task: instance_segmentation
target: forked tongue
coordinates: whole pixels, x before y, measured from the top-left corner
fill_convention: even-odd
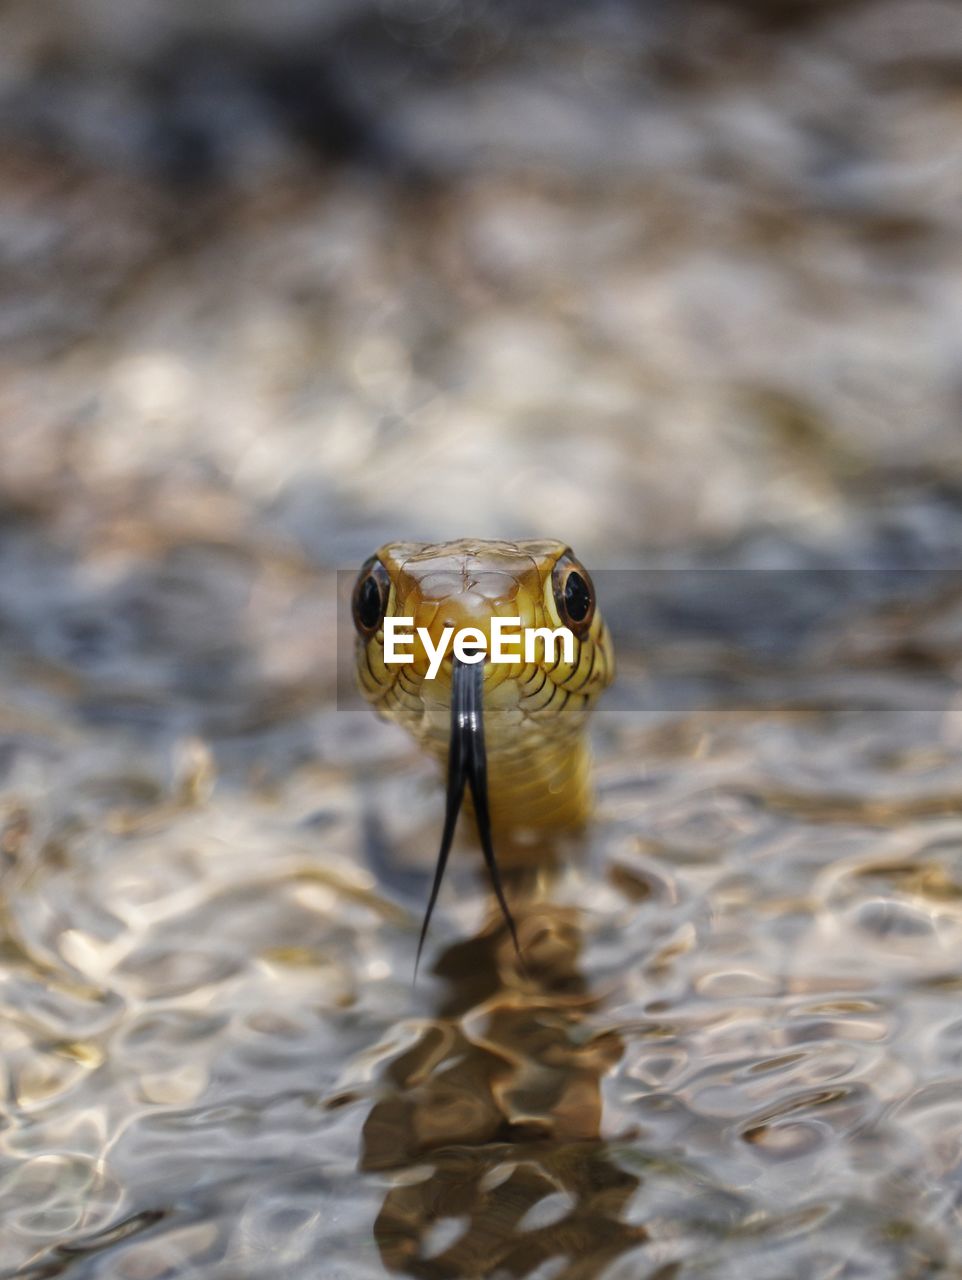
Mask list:
[[[446,866],[466,785],[470,787],[480,841],[494,892],[510,932],[516,951],[520,952],[515,925],[506,901],[492,843],[488,795],[483,719],[483,663],[467,664],[454,655],[452,662],[451,716],[445,817],[440,847],[432,886],[418,944],[415,968],[415,979],[428,928]]]

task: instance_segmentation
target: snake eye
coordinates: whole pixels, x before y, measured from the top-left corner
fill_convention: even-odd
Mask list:
[[[361,635],[368,637],[374,634],[382,623],[388,602],[390,583],[387,571],[376,557],[371,557],[362,567],[354,587],[352,597],[352,608],[355,627]]]
[[[595,605],[595,595],[593,583],[587,571],[573,556],[569,551],[559,558],[552,572],[552,583],[556,605],[563,624],[579,637],[585,635],[589,629],[594,615]]]

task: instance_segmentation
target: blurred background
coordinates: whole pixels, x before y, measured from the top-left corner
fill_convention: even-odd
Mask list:
[[[962,888],[959,548],[962,517],[962,11],[947,0],[600,0],[594,4],[452,0],[6,0],[0,7],[0,863],[0,1276],[78,1277],[480,1275],[592,1277],[911,1277],[960,1275],[962,1023],[957,1020]],[[583,1005],[542,1003],[532,1015],[579,1045],[590,1032],[608,1047],[574,1074],[605,1106],[576,1136],[556,1128],[557,1093],[525,1099],[561,1146],[527,1151],[543,1179],[530,1200],[567,1194],[580,1231],[567,1263],[505,1224],[496,1196],[502,1148],[475,1169],[478,1200],[442,1208],[424,1154],[504,1140],[503,1062],[541,1060],[514,1022],[493,1058],[462,1019],[492,998],[459,978],[492,954],[435,955],[449,996],[408,984],[438,817],[433,774],[363,708],[337,710],[335,573],[360,564],[384,539],[561,536],[593,570],[695,566],[892,573],[890,595],[920,569],[948,570],[911,603],[835,624],[810,663],[769,636],[762,682],[742,606],[644,614],[618,606],[624,681],[597,733],[602,801],[590,878],[562,882],[544,928],[572,937]],[[468,859],[436,938],[485,937],[486,898]],[[450,1127],[425,1136],[442,1040],[454,1017],[472,1077],[444,1075]],[[596,1203],[597,1159],[622,1171],[617,1213]],[[873,712],[832,701],[859,671]],[[404,873],[385,871],[384,847],[422,849]],[[785,574],[764,608],[797,605],[798,580]],[[712,709],[735,680],[739,713]],[[467,1218],[467,1236],[428,1234]]]

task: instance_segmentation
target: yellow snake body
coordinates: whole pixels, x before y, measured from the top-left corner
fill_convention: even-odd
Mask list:
[[[555,540],[489,541],[465,539],[437,544],[386,543],[362,567],[354,592],[358,683],[364,695],[383,716],[403,726],[448,772],[448,810],[428,916],[433,905],[467,781],[481,841],[498,898],[511,925],[498,878],[491,832],[503,850],[517,834],[576,829],[585,822],[591,807],[590,769],[585,725],[596,699],[613,678],[614,664],[610,635],[596,603],[590,576],[565,544]],[[564,662],[560,649],[548,661],[543,646],[529,662],[491,663],[467,669],[448,656],[433,679],[428,679],[429,656],[422,642],[414,640],[411,664],[385,664],[384,618],[412,618],[414,627],[425,627],[436,646],[445,627],[477,627],[489,645],[492,617],[521,618],[521,627],[569,628],[574,636],[573,662]],[[472,735],[463,730],[469,719],[478,731]]]

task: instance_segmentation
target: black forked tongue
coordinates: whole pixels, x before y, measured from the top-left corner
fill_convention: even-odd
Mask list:
[[[516,952],[520,953],[515,925],[506,901],[492,843],[487,782],[487,772],[483,720],[483,663],[465,664],[455,655],[452,668],[451,721],[445,818],[434,878],[418,944],[415,968],[415,979],[428,928],[445,870],[464,793],[466,783],[470,788],[481,846],[494,892],[510,932]]]

